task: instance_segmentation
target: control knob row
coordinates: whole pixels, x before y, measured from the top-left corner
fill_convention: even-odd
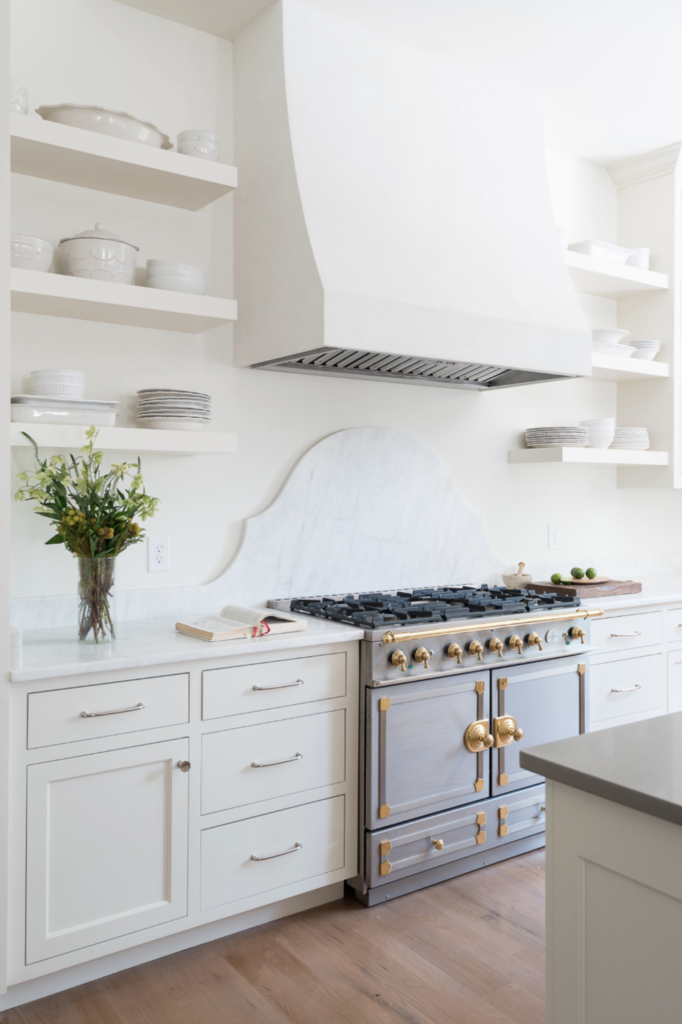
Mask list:
[[[421,646],[415,650],[413,657],[416,662],[423,664],[425,669],[429,669],[429,659],[434,656],[434,651]],[[484,647],[479,640],[471,640],[468,645],[467,650],[470,655],[477,657],[479,661],[483,661]],[[392,654],[390,660],[394,667],[400,667],[401,671],[406,671],[407,658],[403,651],[395,650]],[[446,653],[449,658],[457,660],[458,664],[462,664],[463,651],[459,644],[453,642],[446,648]],[[488,649],[502,658],[505,646],[502,640],[497,637],[492,637],[487,643]],[[513,634],[507,641],[511,650],[515,650],[521,656],[524,646],[524,640],[519,635]],[[542,639],[538,633],[533,631],[525,638],[528,645],[543,650]],[[569,636],[574,639],[580,639],[584,645],[585,630],[578,626],[574,626],[569,632]]]

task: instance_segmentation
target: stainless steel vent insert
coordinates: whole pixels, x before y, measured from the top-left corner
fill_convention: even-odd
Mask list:
[[[258,368],[301,373],[332,374],[339,376],[475,390],[486,390],[554,380],[565,379],[570,376],[530,371],[478,363],[437,360],[414,356],[398,356],[385,353],[354,349],[325,348],[302,353],[280,360],[274,360],[257,364]]]

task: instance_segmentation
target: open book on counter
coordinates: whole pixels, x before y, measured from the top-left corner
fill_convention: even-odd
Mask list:
[[[228,605],[223,608],[219,615],[210,615],[188,622],[180,621],[176,622],[176,629],[181,632],[208,641],[218,641],[256,637],[278,633],[298,631],[307,629],[307,623],[280,611],[267,611]]]

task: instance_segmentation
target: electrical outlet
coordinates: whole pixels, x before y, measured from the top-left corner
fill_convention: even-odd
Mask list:
[[[556,524],[548,524],[548,549],[553,550],[559,549],[561,544],[560,533],[560,527]]]
[[[147,540],[148,568],[148,572],[170,572],[170,538],[149,536]]]

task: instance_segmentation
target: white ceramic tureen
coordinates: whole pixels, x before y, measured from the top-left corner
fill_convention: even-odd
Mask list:
[[[42,105],[35,110],[44,119],[75,127],[100,133],[162,149],[172,149],[172,144],[168,136],[150,123],[144,122],[124,112],[114,111],[104,107],[74,104],[61,104],[57,105]]]
[[[121,239],[118,235],[105,229],[102,223],[96,223],[95,228],[60,240],[59,249],[64,275],[133,285],[138,247]]]

